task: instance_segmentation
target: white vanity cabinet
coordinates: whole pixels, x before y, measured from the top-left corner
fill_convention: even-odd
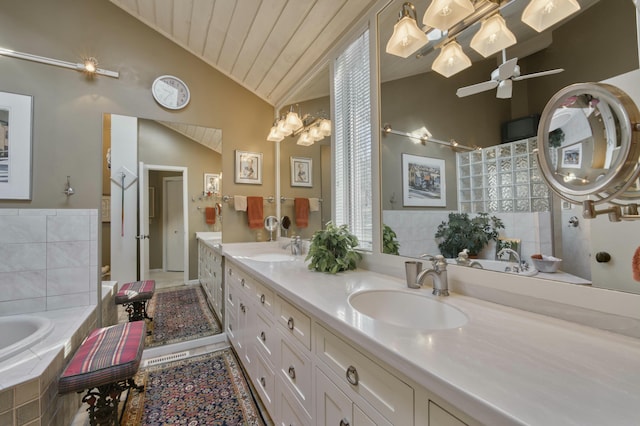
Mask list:
[[[223,297],[224,267],[224,259],[222,254],[218,251],[206,244],[203,240],[199,240],[198,247],[198,279],[204,290],[210,305],[219,319],[223,319],[223,310],[224,302]]]

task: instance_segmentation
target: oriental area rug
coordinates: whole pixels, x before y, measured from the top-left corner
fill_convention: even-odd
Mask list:
[[[200,285],[184,285],[177,287],[173,287],[157,290],[148,304],[147,311],[153,321],[147,323],[151,333],[145,340],[145,347],[158,346],[190,340],[217,334],[223,332],[220,322],[208,306],[204,292]]]
[[[253,425],[262,426],[266,425],[252,396],[250,388],[234,354],[230,348],[219,351],[141,369],[135,377],[136,384],[144,384],[145,388],[142,392],[134,390],[129,391],[120,426],[157,425]]]

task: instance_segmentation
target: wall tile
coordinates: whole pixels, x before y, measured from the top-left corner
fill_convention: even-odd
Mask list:
[[[14,405],[13,402],[13,389],[7,389],[9,390],[0,391],[0,413],[7,411],[12,409]]]
[[[47,242],[70,241],[88,241],[90,238],[90,216],[86,215],[60,215],[56,216],[47,216]]]
[[[46,296],[46,270],[40,270],[38,271],[12,272],[8,273],[0,273],[0,301],[23,299]]]
[[[39,379],[34,379],[27,382],[22,383],[15,388],[15,405],[21,405],[25,403],[35,399],[39,397],[40,392],[39,385]]]
[[[47,269],[58,268],[70,268],[90,265],[91,259],[90,241],[72,241],[70,242],[63,242],[47,243]]]
[[[47,275],[47,297],[83,292],[89,292],[91,280],[89,267],[80,267],[76,268],[71,268],[49,269]]]
[[[90,305],[90,293],[88,290],[87,292],[67,294],[63,295],[55,296],[51,296],[47,297],[46,302],[46,311],[70,308],[81,306],[86,306]]]
[[[0,302],[0,316],[9,315],[37,312],[42,312],[46,311],[46,298],[42,297],[34,298],[19,300],[13,300]]]
[[[0,272],[13,272],[35,270],[41,270],[46,268],[46,243],[26,243],[24,244],[0,244]]]
[[[0,233],[3,243],[21,243],[46,242],[46,217],[34,217],[16,216],[12,215],[10,216],[0,216]]]

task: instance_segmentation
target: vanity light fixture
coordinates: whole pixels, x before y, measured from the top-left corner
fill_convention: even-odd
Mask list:
[[[427,9],[423,17],[423,24],[436,29],[447,30],[460,21],[473,13],[475,10],[474,6],[470,0],[433,0]]]
[[[86,72],[91,75],[97,74],[114,78],[119,78],[119,72],[98,68],[96,59],[92,57],[86,59],[81,63],[76,63],[25,53],[12,50],[0,47],[0,55],[10,57],[26,60],[34,62],[66,68],[78,71]]]
[[[517,40],[515,36],[507,27],[504,18],[499,14],[495,14],[482,22],[480,30],[475,34],[470,43],[470,47],[479,53],[485,58],[515,44]]]
[[[405,2],[402,6],[402,9],[397,22],[394,26],[393,34],[388,41],[386,47],[386,52],[404,58],[406,58],[430,41],[427,36],[417,25],[417,19],[416,10],[413,4],[409,2]],[[413,12],[413,17],[409,14]]]
[[[454,40],[450,42],[442,48],[440,54],[434,61],[432,65],[432,69],[447,78],[471,66],[471,61],[463,51],[461,45]]]
[[[313,145],[315,141],[311,137],[309,131],[304,130],[300,135],[297,141],[297,144],[303,146],[309,146]]]
[[[574,13],[580,10],[580,4],[575,0],[532,0],[524,10],[521,19],[525,23],[537,31],[541,32]]]
[[[298,144],[306,146],[312,145],[316,141],[320,140],[327,136],[331,136],[331,122],[322,111],[321,111],[314,116],[310,114],[306,114],[302,117],[293,110],[293,105],[287,114],[276,120],[271,128],[267,137],[267,141],[275,142],[279,142],[288,136],[298,137]]]
[[[424,128],[425,132],[423,135],[419,136],[414,133],[405,132],[392,129],[390,124],[386,123],[382,128],[381,131],[384,136],[388,134],[392,134],[409,138],[415,140],[424,145],[429,142],[449,147],[455,150],[464,150],[471,151],[475,149],[459,143],[452,139],[449,141],[445,141],[433,138],[431,133]]]
[[[267,141],[275,142],[279,142],[284,139],[284,135],[283,135],[279,132],[277,127],[278,123],[276,122],[271,128],[269,134],[267,138]]]

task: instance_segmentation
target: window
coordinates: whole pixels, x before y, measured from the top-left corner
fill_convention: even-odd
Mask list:
[[[369,46],[369,31],[367,30],[350,45],[334,62],[334,90],[333,97],[335,116],[335,162],[336,193],[335,197],[336,225],[347,224],[352,233],[359,239],[359,248],[372,251],[372,225],[373,221],[372,202],[371,116]]]

